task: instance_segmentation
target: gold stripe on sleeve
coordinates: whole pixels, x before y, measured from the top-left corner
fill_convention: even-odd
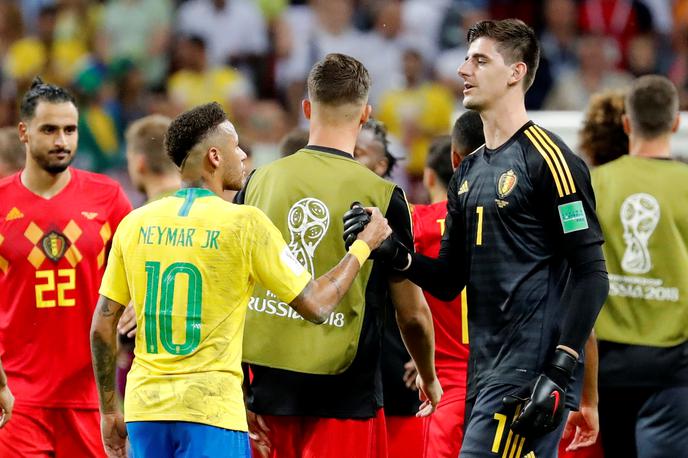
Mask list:
[[[552,174],[558,192],[559,198],[564,196],[558,175],[548,155],[547,155],[539,144],[528,130],[524,131],[524,133],[530,140],[536,148],[547,164]]]
[[[572,193],[576,193],[576,188],[569,168],[560,149],[552,139],[547,135],[545,131],[538,126],[534,126],[542,135],[552,146],[558,154],[562,163],[568,179]]]
[[[538,141],[545,151],[548,153],[558,172],[560,180],[562,184],[565,196],[572,193],[570,190],[565,174],[560,162],[564,158],[559,158],[555,152],[544,139],[539,132],[539,131],[535,129],[535,126],[531,126],[529,130]]]

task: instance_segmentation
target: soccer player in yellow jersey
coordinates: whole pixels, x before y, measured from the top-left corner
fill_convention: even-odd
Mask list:
[[[127,433],[135,456],[215,456],[250,457],[242,388],[241,353],[245,314],[254,283],[259,282],[293,307],[303,318],[318,324],[326,319],[348,289],[370,251],[392,232],[378,209],[369,209],[373,222],[334,269],[316,279],[294,258],[277,228],[255,207],[231,204],[218,197],[224,189],[240,189],[244,176],[244,153],[238,146],[238,135],[219,104],[213,103],[194,108],[174,119],[167,132],[167,152],[180,168],[185,189],[138,209],[125,218],[115,235],[91,329],[91,345],[100,401],[102,437],[109,456],[124,457]],[[135,307],[138,329],[133,366],[129,374],[125,397],[126,419],[120,412],[115,393],[116,323],[130,299]]]

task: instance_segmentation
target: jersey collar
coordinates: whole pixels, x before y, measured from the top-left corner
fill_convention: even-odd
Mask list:
[[[353,160],[353,155],[346,152],[335,148],[309,144],[302,149],[334,154],[335,155],[344,157]]]
[[[173,194],[176,197],[187,198],[191,194],[195,198],[204,197],[215,196],[215,193],[207,189],[203,188],[195,188],[184,188],[177,191]]]

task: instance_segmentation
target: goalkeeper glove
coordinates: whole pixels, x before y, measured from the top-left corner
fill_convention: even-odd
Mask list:
[[[404,245],[393,234],[384,240],[380,246],[371,252],[370,259],[378,260],[390,265],[394,269],[403,271],[407,269],[410,264],[410,250]],[[356,239],[359,232],[361,232],[370,221],[370,216],[364,208],[357,202],[353,202],[350,210],[345,213],[343,217],[344,229],[343,237],[345,242],[345,247],[347,250]]]
[[[511,425],[511,430],[524,437],[535,438],[542,436],[557,429],[562,420],[565,409],[565,401],[566,389],[575,369],[577,361],[573,355],[561,349],[557,349],[548,367],[536,380],[534,384],[528,385],[505,397],[502,402],[508,406],[520,404],[522,408],[518,416]]]

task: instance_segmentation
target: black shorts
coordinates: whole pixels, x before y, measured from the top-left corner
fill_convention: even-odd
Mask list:
[[[533,440],[527,440],[519,435],[512,432],[510,426],[516,414],[516,407],[505,407],[502,402],[504,396],[518,390],[518,386],[502,384],[494,384],[479,390],[476,397],[467,401],[466,412],[466,427],[460,458],[494,458],[498,456],[510,458],[553,458],[557,456],[558,445],[565,425],[565,421],[554,431],[540,438]],[[563,419],[568,418],[568,412],[564,412]]]

